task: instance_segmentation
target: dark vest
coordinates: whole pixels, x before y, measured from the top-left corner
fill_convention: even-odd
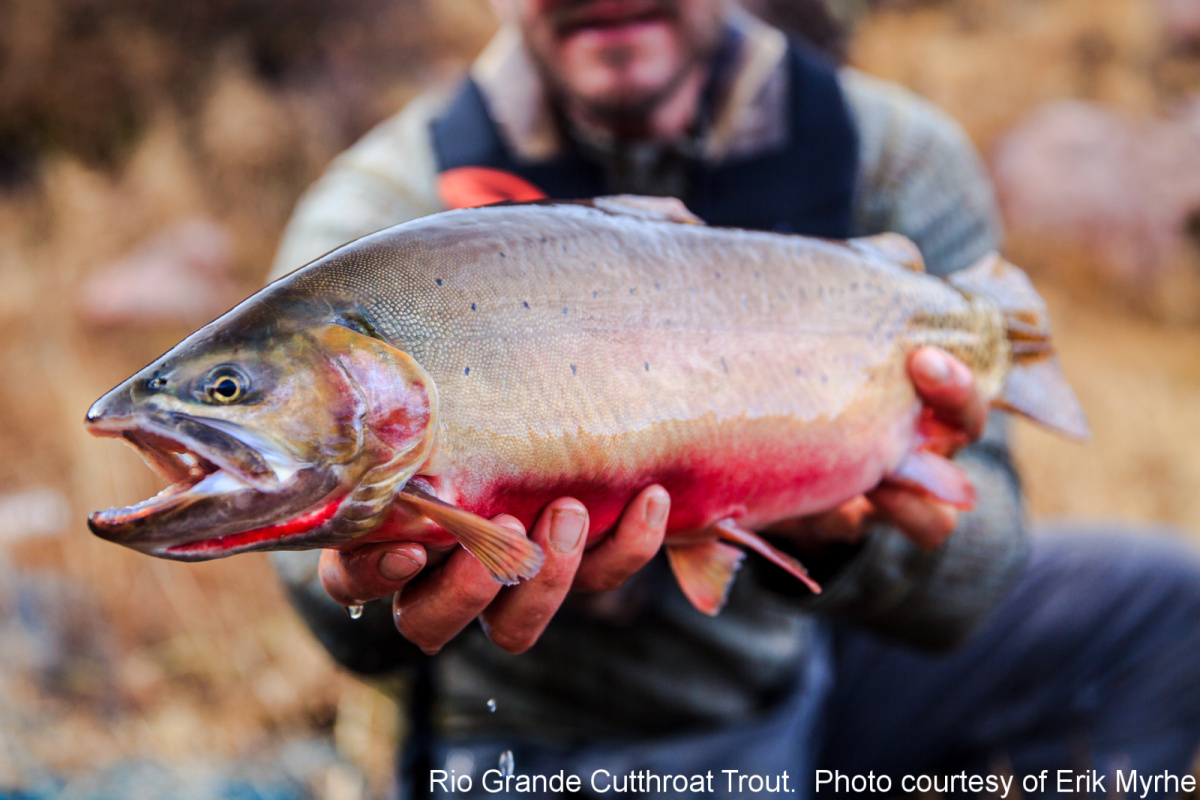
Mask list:
[[[791,232],[830,238],[848,238],[851,234],[851,204],[858,162],[857,134],[834,68],[802,43],[792,41],[788,49],[789,86],[788,137],[784,146],[749,157],[715,165],[693,162],[690,197],[683,198],[691,210],[711,225]],[[552,161],[522,164],[511,156],[490,117],[478,86],[468,78],[447,110],[432,122],[433,141],[440,171],[469,166],[488,167],[516,174],[556,199],[582,199],[606,194],[604,169],[570,148]]]

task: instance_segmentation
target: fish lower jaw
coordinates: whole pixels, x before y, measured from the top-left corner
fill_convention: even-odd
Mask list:
[[[156,548],[150,554],[174,560],[196,561],[213,559],[250,551],[263,549],[262,544],[270,543],[272,549],[288,549],[289,540],[304,540],[308,550],[312,534],[336,516],[344,498],[337,498],[301,515],[277,524],[205,539]]]
[[[189,495],[205,484],[221,484],[231,480],[237,483],[240,489],[246,486],[223,471],[215,468],[209,472],[201,466],[195,466],[183,479],[175,481],[153,496],[132,505],[121,507],[111,507],[105,510],[95,512],[89,516],[89,524],[97,535],[104,536],[103,529],[126,525],[149,518],[158,513],[174,508],[187,499]]]

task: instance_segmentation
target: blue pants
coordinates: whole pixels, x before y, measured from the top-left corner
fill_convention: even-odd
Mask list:
[[[1020,796],[1055,795],[1059,770],[1070,770],[1073,793],[1116,794],[1115,771],[1187,776],[1200,741],[1200,557],[1191,549],[1165,537],[1110,534],[1093,530],[1054,530],[1035,536],[1032,558],[1007,599],[970,641],[950,655],[933,657],[843,626],[832,625],[804,669],[796,694],[772,715],[714,733],[626,745],[567,750],[508,742],[437,743],[434,765],[457,764],[474,769],[472,797],[507,796],[483,791],[479,778],[509,748],[519,773],[580,775],[582,794],[613,798],[620,775],[644,769],[659,775],[714,774],[702,791],[643,784],[641,797],[785,796],[802,800],[814,794],[816,776],[889,776],[892,795],[901,794],[904,776],[1013,774],[1018,787],[1023,776],[1049,771],[1045,782]],[[1174,796],[1175,785],[1162,782],[1147,797]],[[765,783],[736,782],[745,774],[765,776]],[[833,784],[827,782],[815,796],[833,796]],[[778,776],[786,772],[790,781],[782,787]],[[1143,795],[1142,784],[1128,796]],[[538,792],[520,797],[557,795]]]

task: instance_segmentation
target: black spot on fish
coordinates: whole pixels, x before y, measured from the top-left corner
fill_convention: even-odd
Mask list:
[[[567,250],[567,248],[565,244],[561,247],[562,252],[564,252],[564,254]]]
[[[472,303],[471,305],[471,309],[472,311],[476,311],[477,309],[476,303]]]
[[[525,309],[529,309],[530,307],[527,301],[525,301],[524,300],[523,305]]]
[[[631,287],[629,291],[630,295],[636,294],[635,293],[635,287]]]
[[[546,237],[541,237],[540,242],[544,244],[548,241]]]
[[[464,371],[464,375],[469,375],[470,371],[470,369],[468,366]]]
[[[721,356],[720,361],[724,373],[728,375],[729,371],[725,358]]]
[[[504,252],[500,252],[499,254],[501,258],[506,258],[506,254]]]
[[[715,274],[716,279],[720,279],[723,277],[722,276],[721,272],[717,271]]]
[[[661,291],[661,289],[660,285],[658,281],[655,281],[654,284],[655,289]]]
[[[577,370],[576,365],[572,364],[571,363],[570,368],[573,376],[577,374]]]
[[[436,286],[442,286],[444,281],[440,278],[435,279]]]
[[[592,293],[592,297],[595,298],[598,296],[598,292],[597,291],[593,291]]]
[[[562,309],[562,313],[565,315],[569,314],[568,313],[568,309],[569,308],[565,307]]]
[[[649,371],[650,366],[648,362],[645,362],[644,366],[645,370],[645,371]]]

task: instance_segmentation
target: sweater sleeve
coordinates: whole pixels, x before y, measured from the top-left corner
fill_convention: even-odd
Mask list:
[[[890,231],[902,233],[918,244],[930,273],[942,276],[966,267],[1001,245],[1001,227],[995,195],[983,164],[962,127],[941,110],[907,90],[851,70],[842,71],[842,85],[859,134],[860,166],[852,212],[857,236]]]
[[[327,171],[301,198],[283,234],[269,277],[274,280],[347,243],[375,231],[443,210],[436,193],[436,163],[428,125],[445,100],[439,96],[427,95],[414,100],[400,113],[379,125],[332,163]]]

